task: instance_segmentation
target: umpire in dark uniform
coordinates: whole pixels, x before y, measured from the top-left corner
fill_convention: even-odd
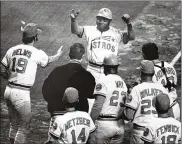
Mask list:
[[[69,55],[70,59],[69,63],[58,67],[53,70],[45,80],[42,89],[42,93],[44,98],[47,102],[48,106],[47,104],[48,111],[51,115],[51,117],[50,126],[51,126],[54,120],[57,115],[62,115],[66,112],[64,104],[62,102],[62,98],[66,89],[70,86],[74,87],[74,88],[78,89],[79,95],[79,101],[76,107],[77,110],[88,112],[89,108],[88,102],[87,98],[91,98],[93,94],[95,85],[95,79],[90,72],[87,71],[82,67],[81,62],[83,56],[85,52],[85,49],[83,45],[79,43],[74,43],[70,48]],[[48,134],[48,142],[50,138]]]
[[[78,110],[84,111],[88,112],[88,104],[87,97],[93,96],[92,95],[94,90],[95,84],[95,80],[91,73],[87,71],[82,67],[81,62],[83,56],[85,52],[85,49],[83,45],[79,43],[74,43],[70,48],[69,56],[71,60],[70,59],[69,63],[58,67],[53,70],[45,80],[42,89],[42,93],[45,100],[47,101],[48,105],[48,112],[50,112],[51,116],[65,113],[65,108],[61,100],[62,100],[63,95],[65,90],[68,86],[71,86],[77,89],[78,89],[80,97],[81,97],[77,106]]]

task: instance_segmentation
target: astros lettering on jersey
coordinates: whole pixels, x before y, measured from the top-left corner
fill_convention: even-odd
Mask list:
[[[101,33],[97,28],[97,26],[83,26],[83,32],[82,37],[84,37],[87,41],[87,51],[88,61],[98,64],[102,65],[103,61],[104,58],[107,54],[112,53],[117,55],[119,47],[124,45],[122,41],[123,39],[123,32],[120,30],[110,26],[109,30]]]

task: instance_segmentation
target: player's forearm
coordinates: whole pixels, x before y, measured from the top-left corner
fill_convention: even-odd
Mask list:
[[[91,111],[91,114],[90,114],[93,121],[95,122],[96,119],[97,121],[98,116],[99,116],[103,106],[104,100],[105,102],[105,97],[101,96],[97,96]]]
[[[1,71],[0,75],[5,79],[8,79],[9,77],[8,71],[5,66],[1,64]]]
[[[76,21],[77,20],[72,20],[71,18],[71,32],[77,35],[81,33],[81,31],[82,31],[80,27]]]
[[[62,54],[58,54],[58,53],[52,56],[49,56],[48,64],[49,64],[58,60],[59,60],[59,59],[61,55]]]
[[[130,40],[134,40],[135,39],[135,35],[132,24],[130,23],[128,23],[127,26],[127,32],[129,42]]]

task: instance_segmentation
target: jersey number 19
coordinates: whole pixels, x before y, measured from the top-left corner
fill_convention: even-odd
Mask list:
[[[12,59],[13,63],[12,68],[12,72],[23,73],[25,72],[28,62],[28,60],[23,58],[19,58],[19,59],[15,57]]]

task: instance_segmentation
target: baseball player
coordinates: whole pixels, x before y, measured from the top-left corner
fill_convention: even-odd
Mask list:
[[[78,37],[86,39],[87,43],[87,50],[86,48],[88,63],[87,70],[92,73],[93,76],[95,77],[96,81],[100,78],[103,73],[103,60],[105,56],[109,54],[113,54],[117,55],[119,53],[118,52],[122,51],[124,47],[123,46],[129,42],[127,41],[133,40],[136,38],[135,37],[131,22],[130,21],[130,17],[127,13],[122,16],[123,21],[127,24],[127,32],[122,31],[111,26],[110,25],[112,21],[112,13],[110,9],[106,8],[101,8],[96,16],[96,25],[94,26],[79,26],[76,20],[79,13],[72,9],[70,14],[71,20],[71,31],[72,33],[77,35]],[[94,100],[89,99],[89,106],[91,110]]]
[[[124,100],[127,94],[127,88],[125,83],[121,77],[117,74],[118,72],[118,68],[119,64],[118,63],[117,56],[113,54],[110,54],[104,58],[104,63],[103,61],[105,77],[104,75],[103,75],[96,85],[95,89],[94,94],[96,97],[96,99],[92,108],[91,115],[92,119],[94,120],[96,125],[95,138],[96,139],[92,138],[93,141],[94,139],[96,144],[111,143],[120,143],[123,141],[124,135],[124,120],[119,118],[121,113],[122,113],[123,109]],[[92,143],[94,142],[89,142]]]
[[[133,88],[130,94],[126,98],[125,105],[126,107],[124,111],[124,115],[130,120],[133,122],[133,130],[131,139],[131,143],[138,144],[142,144],[143,142],[140,138],[143,134],[144,128],[149,125],[150,121],[153,117],[157,117],[157,113],[155,108],[154,105],[153,97],[161,93],[168,93],[168,91],[160,84],[159,84],[152,82],[152,78],[154,74],[154,65],[152,61],[144,60],[142,60],[141,63],[140,72],[141,70],[141,79],[142,83],[134,87]],[[172,104],[172,99],[171,102]]]
[[[162,61],[159,60],[159,54],[157,45],[154,43],[147,43],[142,46],[142,54],[145,60],[150,60],[154,63],[154,67],[155,73],[152,80],[153,80],[153,82],[162,84],[166,89],[167,87],[170,97],[177,103],[173,106],[172,110],[173,108],[174,117],[178,120],[180,120],[180,109],[179,105],[176,101],[177,95],[175,87],[177,84],[177,74],[175,68],[170,64],[166,62]]]
[[[144,144],[148,144],[152,143],[161,144],[159,143],[165,144],[176,143],[174,144],[180,143],[181,139],[181,123],[168,115],[168,110],[170,107],[170,101],[168,95],[161,93],[155,99],[155,104],[156,110],[158,114],[158,118],[154,118],[149,125],[145,130],[142,137],[141,138],[144,142]]]
[[[51,128],[49,132],[52,137],[51,138],[49,142],[50,143],[52,144],[56,143],[63,144],[86,144],[87,141],[89,137],[89,134],[95,131],[95,126],[89,114],[85,112],[80,111],[76,111],[75,107],[77,103],[79,100],[79,95],[78,90],[72,87],[68,87],[65,91],[63,98],[63,102],[65,103],[66,113],[63,115],[58,116],[54,121]]]
[[[10,121],[10,126],[9,137],[12,144],[25,143],[26,136],[28,132],[29,128],[30,116],[31,111],[30,96],[30,87],[33,86],[35,80],[37,69],[37,65],[44,67],[50,63],[58,60],[62,53],[62,45],[55,55],[49,57],[45,52],[34,47],[34,45],[38,40],[38,35],[40,30],[36,24],[32,23],[28,23],[23,30],[23,37],[22,39],[23,43],[10,48],[4,57],[1,62],[1,74],[4,78],[8,79],[8,84],[6,87],[4,95],[7,104]]]

